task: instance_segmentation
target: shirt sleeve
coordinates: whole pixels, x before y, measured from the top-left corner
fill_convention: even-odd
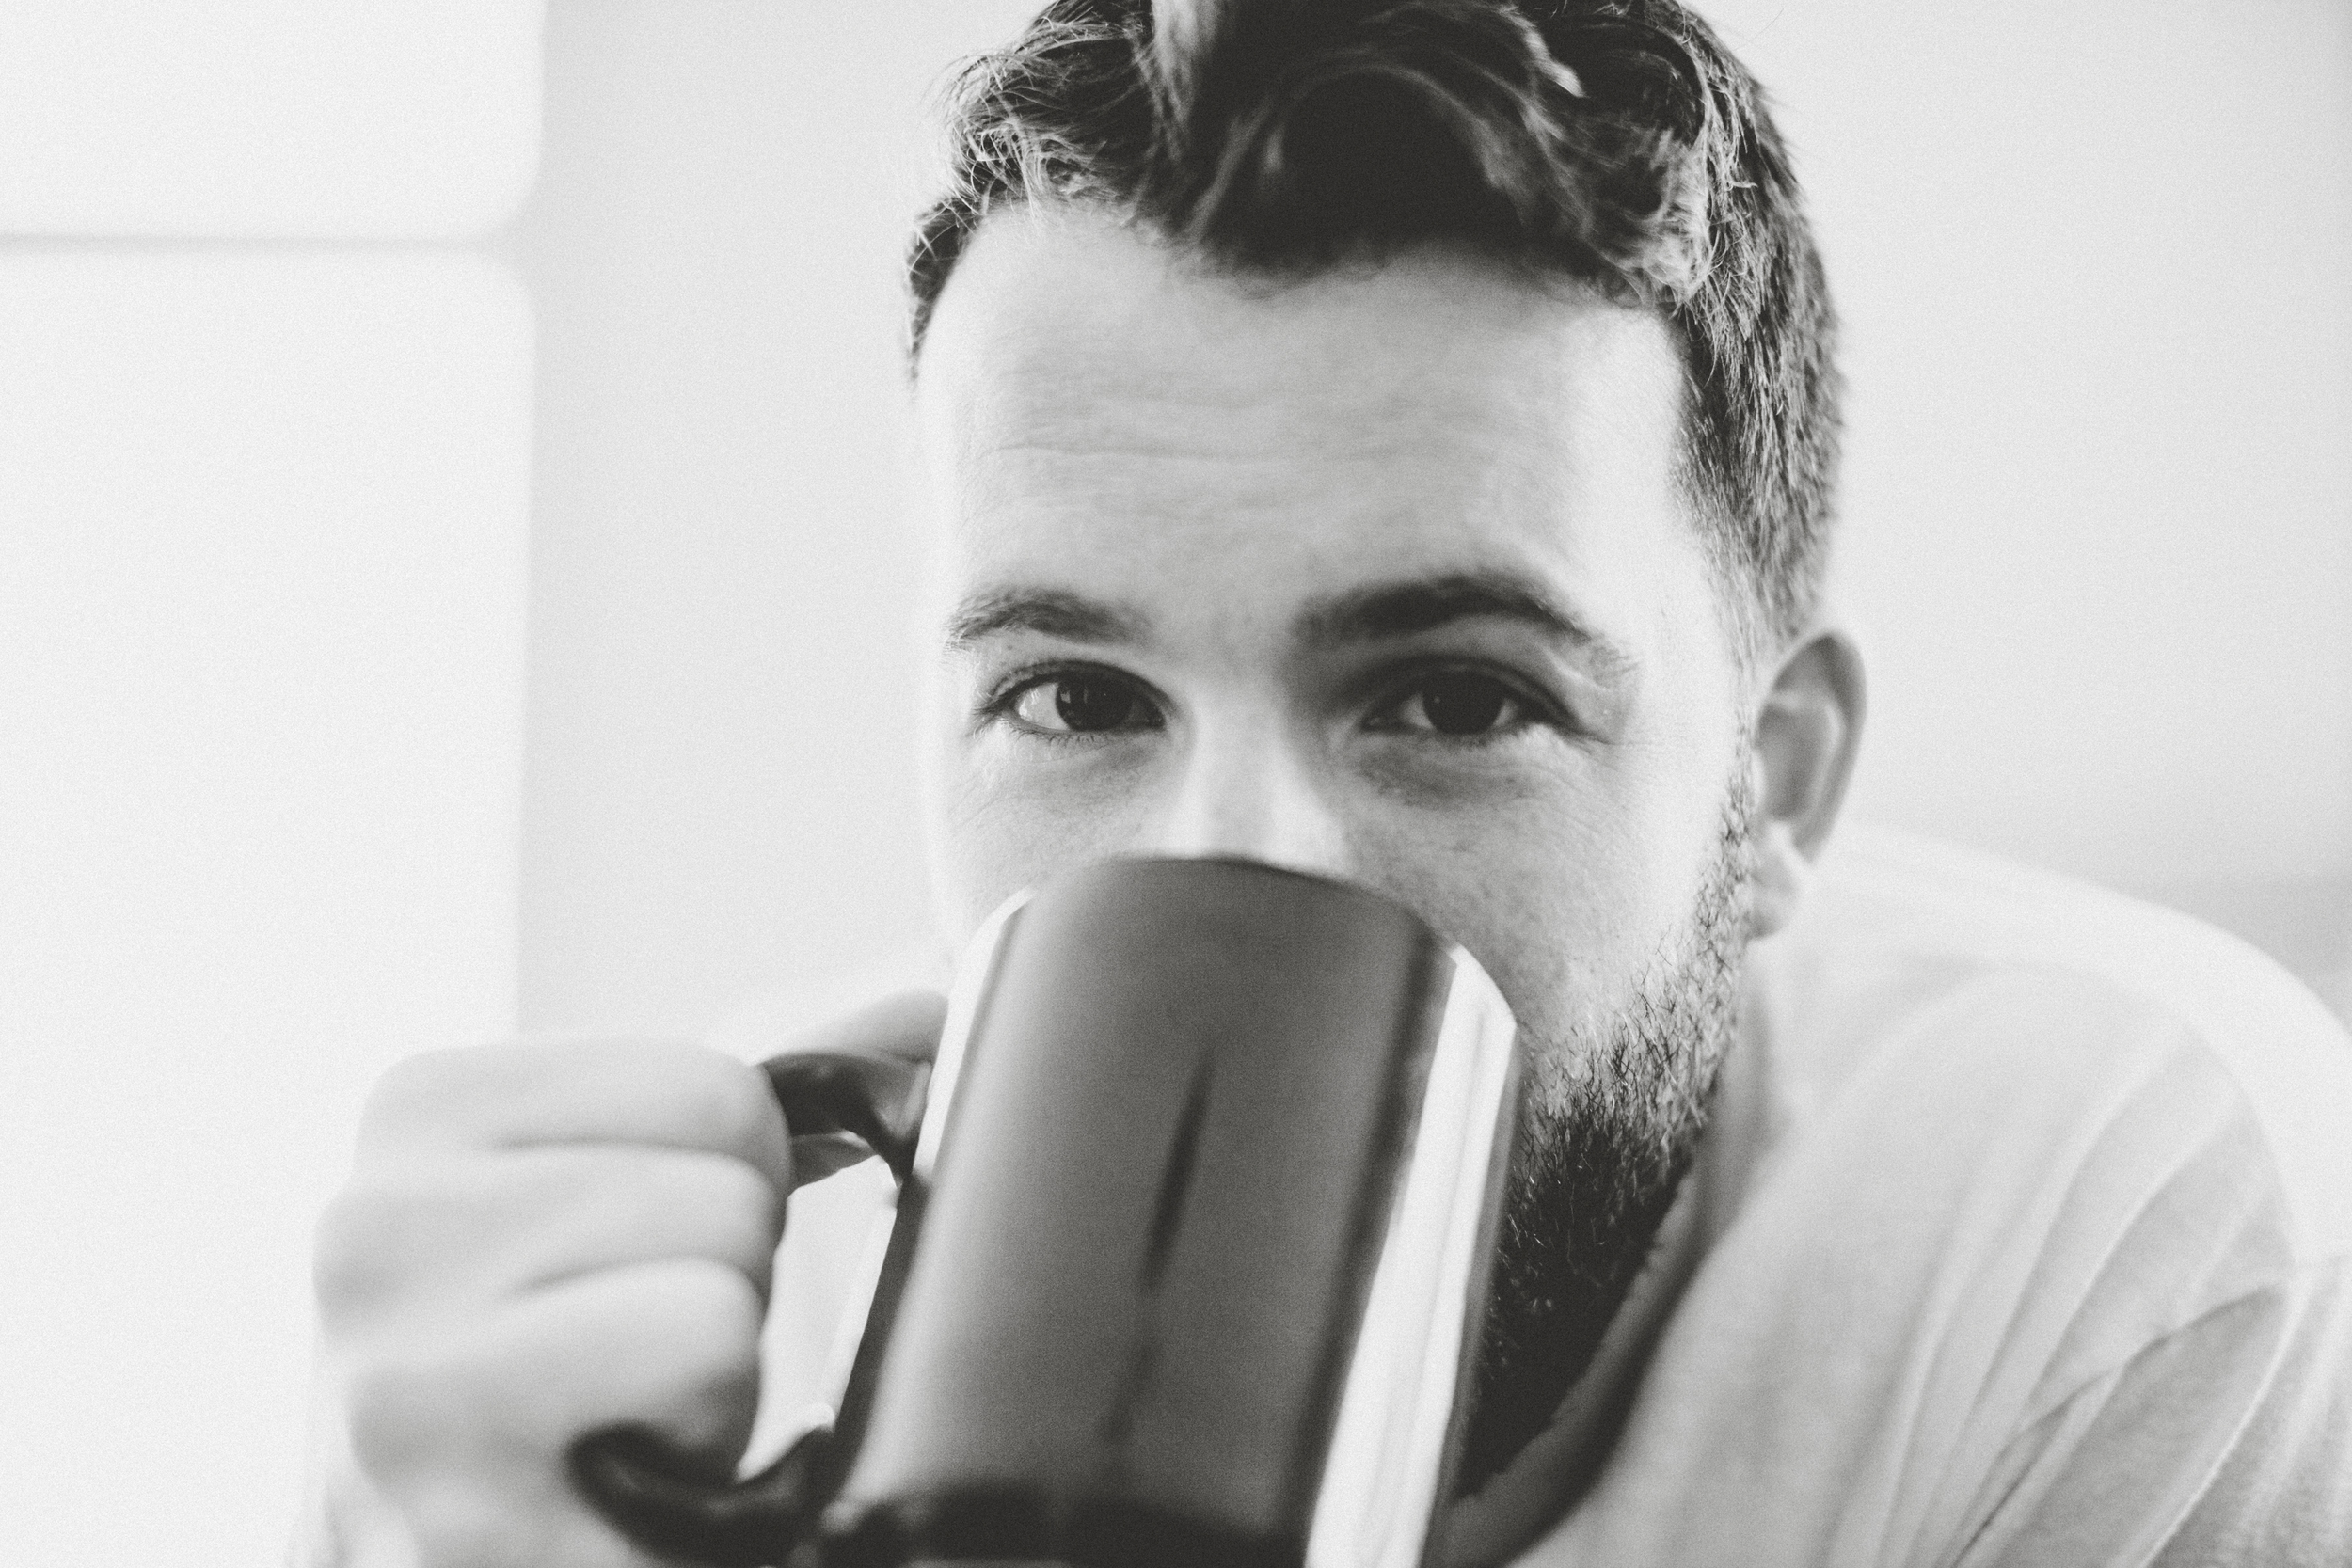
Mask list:
[[[1962,1560],[1972,1568],[2032,1568],[2056,1563],[2168,1568],[2242,1564],[2269,1568],[2344,1568],[2352,1563],[2352,1285],[2339,1260],[2312,1275],[2239,1298],[2153,1343],[2124,1365],[2082,1388],[2021,1438],[2010,1499]]]
[[[2267,1384],[2219,1469],[2193,1504],[2156,1560],[2158,1568],[2203,1568],[2223,1564],[2257,1564],[2269,1568],[2340,1568],[2352,1563],[2352,1261],[2339,1259],[2324,1273],[2293,1315],[2283,1350]]]

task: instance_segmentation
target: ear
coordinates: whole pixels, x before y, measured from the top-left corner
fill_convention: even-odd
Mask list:
[[[1787,926],[1801,905],[1814,861],[1834,825],[1853,767],[1867,707],[1867,686],[1859,648],[1845,631],[1823,627],[1801,637],[1780,661],[1756,712],[1755,753],[1759,811],[1756,846],[1752,936],[1766,937]]]

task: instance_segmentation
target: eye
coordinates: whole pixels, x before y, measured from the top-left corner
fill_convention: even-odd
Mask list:
[[[1027,729],[1048,735],[1086,735],[1161,727],[1160,715],[1133,683],[1104,671],[1067,671],[1032,681],[1011,693],[1003,709]]]
[[[1375,728],[1466,738],[1491,736],[1518,729],[1529,721],[1528,705],[1512,688],[1492,677],[1471,672],[1440,672],[1422,678],[1383,713]]]

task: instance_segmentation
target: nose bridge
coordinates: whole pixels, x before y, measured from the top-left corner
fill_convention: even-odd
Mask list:
[[[1155,824],[1151,852],[1184,856],[1239,856],[1303,871],[1345,875],[1347,853],[1344,827],[1318,775],[1309,740],[1274,710],[1221,714],[1200,723],[1189,738],[1179,775]]]

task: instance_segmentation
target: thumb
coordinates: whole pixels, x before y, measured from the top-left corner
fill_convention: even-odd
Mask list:
[[[933,1056],[945,1022],[947,1005],[945,995],[930,989],[911,989],[893,993],[844,1016],[796,1035],[774,1053],[779,1057],[815,1051],[891,1058],[905,1064],[928,1064]]]

